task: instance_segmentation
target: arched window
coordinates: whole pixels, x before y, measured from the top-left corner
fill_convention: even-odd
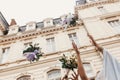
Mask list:
[[[31,76],[29,75],[26,75],[22,76],[16,79],[19,80],[31,80]]]
[[[48,72],[47,71],[48,79],[49,80],[61,80],[61,71],[58,69],[54,69],[56,70],[52,70]]]

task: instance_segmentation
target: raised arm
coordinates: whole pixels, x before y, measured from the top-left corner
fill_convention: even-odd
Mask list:
[[[96,47],[99,51],[103,52],[103,48],[97,44],[92,36],[88,34],[88,36],[91,40],[94,46],[96,46]]]

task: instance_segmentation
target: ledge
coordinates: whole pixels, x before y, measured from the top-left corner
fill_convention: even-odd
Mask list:
[[[117,2],[119,1],[117,0],[110,0],[106,1],[100,1],[91,3],[87,3],[83,5],[81,5],[75,6],[75,14],[78,14],[78,10],[84,9],[95,6],[106,4]]]
[[[57,58],[46,59],[48,60],[43,60],[36,62],[35,62],[31,64],[24,64],[17,66],[15,66],[3,69],[0,69],[0,73],[6,72],[7,70],[7,72],[10,71],[23,68],[27,67],[31,67],[36,65],[40,65],[44,63],[53,62],[51,61],[55,61],[60,57],[55,57]]]
[[[37,30],[30,32],[24,32],[20,35],[19,36],[17,35],[10,36],[12,35],[9,36],[8,34],[7,37],[1,37],[4,38],[0,40],[0,45],[1,45],[7,42],[8,43],[12,41],[18,40],[21,39],[32,38],[33,36],[33,38],[37,36],[38,35],[44,34],[48,33],[46,34],[51,34],[51,31],[53,33],[57,31],[64,30],[64,27],[52,27],[50,28],[51,27],[40,30],[37,31]],[[76,25],[77,26],[70,26],[66,29],[68,30],[72,28],[76,28],[81,25],[83,25],[82,21],[81,23]]]
[[[22,64],[18,66],[9,67],[9,68],[0,69],[0,73],[1,72],[9,71],[22,68],[27,67],[33,66],[46,63],[48,62],[55,61],[59,59],[61,55],[59,54],[70,51],[75,51],[72,49],[67,49],[69,50],[60,51],[48,54],[43,55],[43,57],[51,56],[56,54],[59,55],[60,55],[60,56],[53,58],[42,60],[39,61],[31,64],[25,63],[26,64]],[[83,46],[79,48],[80,53],[82,54],[80,55],[87,54],[94,52],[97,52],[95,48],[95,46],[91,45],[85,45],[87,46]],[[106,42],[98,43],[98,45],[103,46],[109,45],[112,44],[119,43],[120,39],[117,39],[117,40]],[[11,64],[17,64],[15,63],[19,64],[19,63],[27,61],[26,59],[21,59],[23,60],[18,60],[13,62],[2,64],[0,64],[1,68],[3,66],[7,66]],[[90,48],[86,50],[85,51],[86,48]],[[80,51],[81,48],[83,50]]]
[[[118,12],[113,12],[107,13],[103,15],[100,16],[100,18],[101,20],[106,19],[112,18],[118,16],[120,16],[120,11],[116,11]]]

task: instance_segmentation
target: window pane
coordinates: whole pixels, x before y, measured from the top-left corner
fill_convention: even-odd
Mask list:
[[[31,77],[29,76],[23,76],[17,79],[18,80],[31,80]]]
[[[118,20],[114,20],[112,21],[107,22],[111,25],[112,29],[113,27],[119,34],[120,32],[120,21]]]
[[[28,48],[30,44],[31,46],[32,42],[29,42],[24,44],[24,49]]]
[[[61,74],[60,70],[55,70],[48,72],[48,80],[60,80]]]
[[[84,63],[83,65],[85,69],[85,73],[86,72],[88,77],[93,77],[94,76],[94,72],[90,63]]]
[[[10,47],[6,47],[8,48],[3,48],[2,50],[2,54],[1,63],[3,63],[7,61],[7,59]]]
[[[101,11],[100,12],[104,14],[105,13],[107,13],[107,10],[102,6],[97,8]]]
[[[47,52],[54,52],[55,50],[55,43],[54,38],[48,38],[47,40],[46,38],[47,44]]]
[[[72,34],[68,34],[70,40],[72,41],[72,39],[79,48],[79,41],[76,35],[76,33],[70,33]]]

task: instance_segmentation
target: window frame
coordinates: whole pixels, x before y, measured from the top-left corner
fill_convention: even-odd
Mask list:
[[[107,13],[107,11],[105,7],[103,6],[98,6],[97,9],[103,14]]]
[[[93,76],[91,77],[88,76],[86,70],[85,72],[87,76],[91,79],[95,79],[96,73],[94,69],[94,67],[92,63],[93,62],[83,62],[83,66],[85,70],[84,64],[90,64],[93,74]]]
[[[10,47],[6,47],[2,48],[2,56],[0,60],[0,63],[5,63],[6,59],[5,61],[5,57],[7,57],[9,53]],[[8,49],[7,54],[6,51],[5,53],[6,49]]]
[[[54,69],[47,71],[46,75],[47,73],[47,80],[56,80],[56,79],[60,78],[60,80],[61,80],[61,71],[60,69]],[[58,77],[51,78],[49,79],[49,75],[48,74],[53,71],[57,71],[55,70],[59,70],[60,74],[60,76]]]
[[[55,37],[49,37],[51,38],[46,38],[46,48],[47,52],[51,53],[56,52],[56,46],[55,41]]]
[[[29,75],[24,75],[19,77],[15,80],[19,80],[20,78],[29,77],[30,77],[30,80],[31,80],[31,76]]]
[[[118,19],[115,19],[107,21],[108,24],[118,33],[120,33],[120,20]],[[116,22],[116,23],[115,24],[115,22]]]
[[[32,44],[32,42],[28,42],[24,43],[24,49],[28,48],[30,44],[31,46]]]
[[[72,43],[73,40],[77,46],[78,47],[80,47],[80,43],[78,37],[77,38],[77,33],[75,32],[71,33],[68,34],[69,39]],[[70,38],[70,36],[71,36],[71,37]]]

